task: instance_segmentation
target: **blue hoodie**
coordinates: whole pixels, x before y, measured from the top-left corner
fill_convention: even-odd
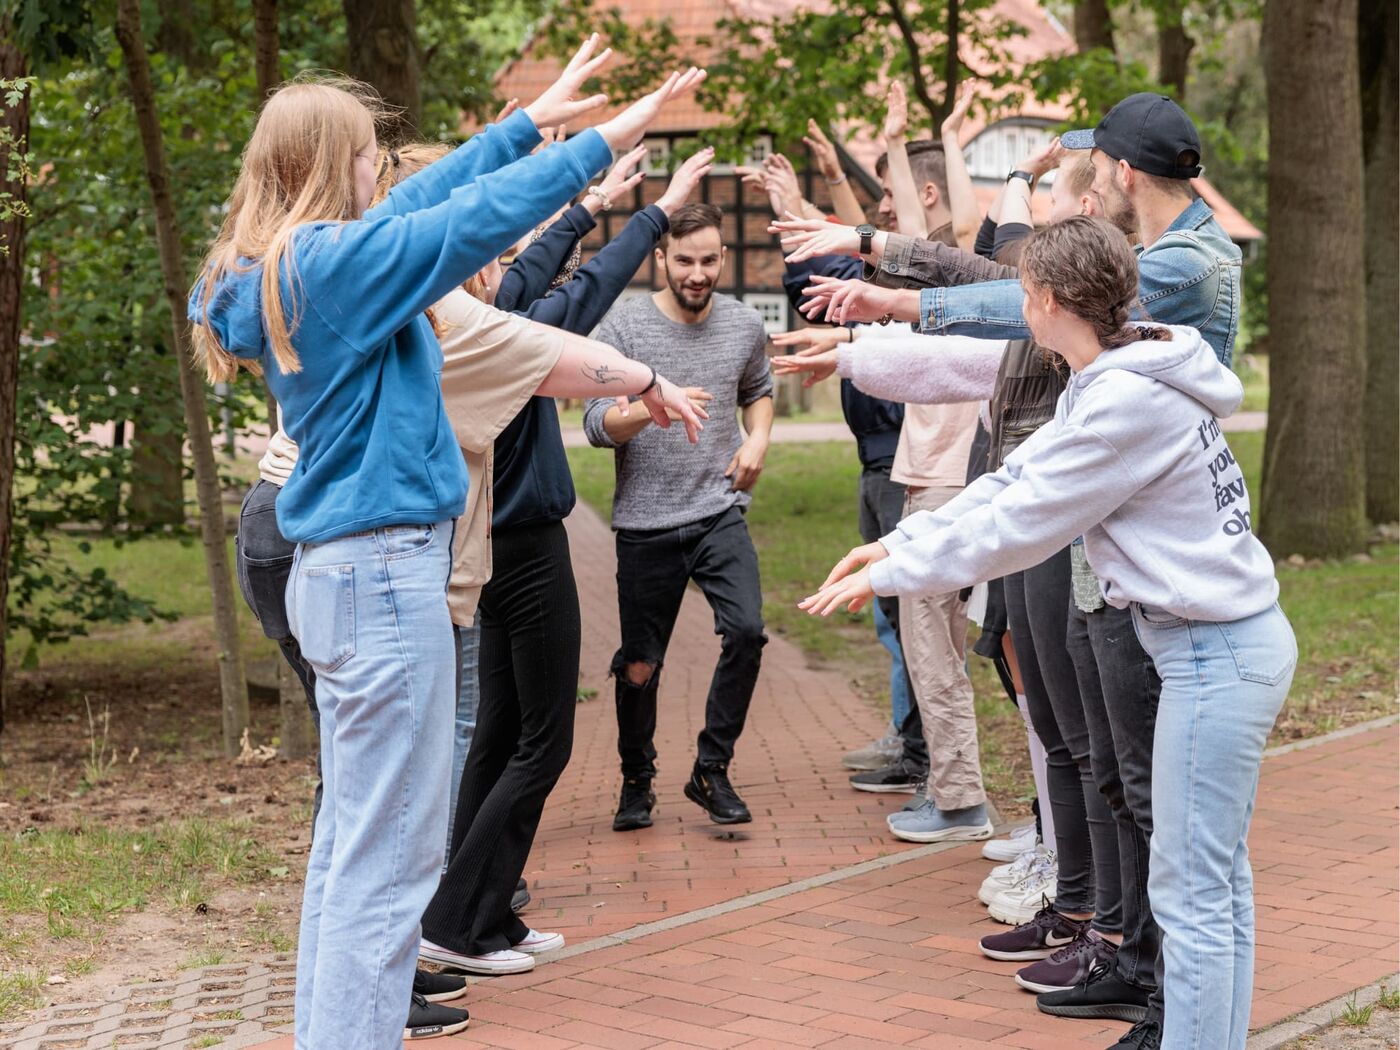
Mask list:
[[[223,346],[238,357],[259,361],[283,413],[284,428],[301,449],[298,462],[277,500],[278,527],[288,539],[301,543],[319,542],[388,525],[432,523],[459,516],[464,509],[468,477],[441,399],[442,353],[424,311],[577,193],[612,157],[604,139],[593,129],[532,156],[528,153],[541,139],[531,120],[521,111],[398,185],[382,203],[354,222],[310,222],[297,231],[291,250],[297,295],[284,268],[280,290],[287,315],[297,319],[292,340],[303,370],[285,375],[276,364],[263,322],[260,265],[225,277],[211,299],[207,319]],[[189,301],[190,320],[199,322],[202,287],[197,285]]]

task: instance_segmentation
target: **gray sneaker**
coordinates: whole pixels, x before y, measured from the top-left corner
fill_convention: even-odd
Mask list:
[[[981,805],[953,811],[943,811],[930,799],[925,799],[917,809],[893,814],[888,818],[889,828],[895,837],[905,841],[928,843],[947,841],[971,841],[991,838],[993,826],[988,818],[985,806]]]
[[[880,769],[893,764],[899,760],[902,755],[902,741],[897,731],[892,729],[883,736],[865,747],[849,752],[843,756],[842,763],[845,768],[856,771],[863,771]]]

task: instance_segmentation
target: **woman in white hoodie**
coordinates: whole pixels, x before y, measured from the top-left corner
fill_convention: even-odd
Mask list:
[[[952,590],[1033,565],[1081,534],[1109,605],[1131,608],[1136,631],[1163,679],[1153,766],[1154,825],[1149,895],[1164,936],[1166,1017],[1148,1016],[1119,1045],[1172,1050],[1244,1050],[1248,1028],[1254,957],[1253,891],[1246,842],[1265,742],[1290,686],[1298,655],[1292,629],[1278,605],[1272,559],[1254,534],[1244,477],[1216,421],[1239,408],[1242,384],[1192,328],[1129,323],[1138,284],[1137,263],[1120,232],[1099,219],[1075,218],[1042,229],[1028,241],[1021,263],[1026,319],[1039,343],[1064,357],[1074,373],[1051,421],[1010,455],[1000,471],[984,476],[939,510],[910,516],[880,542],[855,549],[835,567],[819,592],[800,604],[808,613],[827,615],[842,606],[857,610],[875,594],[914,595]]]

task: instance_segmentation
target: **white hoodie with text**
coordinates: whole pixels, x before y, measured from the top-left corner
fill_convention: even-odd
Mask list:
[[[999,471],[980,477],[941,509],[913,514],[881,541],[891,555],[871,566],[871,581],[877,595],[942,594],[1039,564],[1082,534],[1089,562],[1102,583],[1106,602],[1121,609],[1134,601],[1190,619],[1221,622],[1240,620],[1272,606],[1279,592],[1271,557],[1255,536],[1244,478],[1217,423],[1240,407],[1243,386],[1193,328],[1170,327],[1171,341],[1144,340],[1105,352],[1071,379],[1058,403],[1055,417],[1015,450]]]

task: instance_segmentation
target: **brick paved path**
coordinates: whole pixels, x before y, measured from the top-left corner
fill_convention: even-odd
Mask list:
[[[758,696],[734,766],[735,782],[754,810],[755,822],[731,834],[712,825],[679,792],[688,771],[717,643],[703,598],[689,593],[663,679],[658,736],[661,806],[654,829],[619,836],[609,829],[618,783],[608,662],[617,642],[611,537],[602,522],[582,508],[569,523],[584,610],[583,681],[600,693],[580,706],[574,760],[549,805],[527,870],[537,902],[526,915],[537,928],[564,931],[571,946],[529,975],[476,981],[468,999],[474,1023],[464,1036],[435,1042],[441,1047],[608,1047],[966,1047],[1106,1047],[1125,1026],[1045,1018],[1009,979],[1016,966],[985,960],[976,950],[976,938],[994,927],[974,895],[987,867],[976,846],[910,847],[887,838],[882,815],[907,798],[858,795],[845,784],[838,753],[876,733],[881,720],[835,676],[809,670],[798,652],[776,637],[768,647]],[[1260,911],[1255,1026],[1268,1025],[1397,971],[1396,729],[1392,725],[1268,759],[1252,839]],[[232,1046],[290,1047],[290,1038],[257,1033],[289,1015],[290,976],[285,959],[187,976],[184,983],[123,989],[111,1003],[64,1007],[38,1025],[0,1027],[0,1044],[22,1050],[121,1046],[187,1046],[206,1032]],[[150,1004],[171,1011],[163,1025]]]

